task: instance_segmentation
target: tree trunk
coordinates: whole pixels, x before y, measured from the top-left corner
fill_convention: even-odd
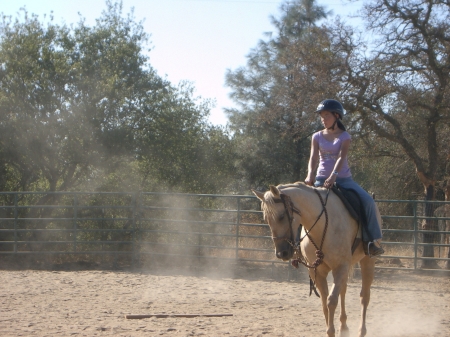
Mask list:
[[[422,230],[427,231],[436,230],[437,220],[428,219],[434,216],[434,211],[435,205],[432,203],[426,202],[425,207],[425,216],[426,218],[422,226]],[[419,174],[420,179],[424,185],[425,191],[425,201],[430,201],[434,200],[435,192],[435,186],[434,181],[426,178],[423,174]],[[422,259],[421,268],[430,269],[435,269],[439,268],[436,260],[428,259],[423,261]],[[422,257],[427,258],[434,258],[434,247],[426,245],[423,248],[423,252]],[[433,244],[435,240],[436,233],[423,233],[423,243],[428,244]]]

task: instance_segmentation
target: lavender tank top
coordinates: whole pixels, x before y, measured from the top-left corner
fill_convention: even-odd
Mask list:
[[[333,171],[334,167],[339,156],[339,154],[343,141],[350,139],[352,138],[349,133],[345,131],[332,141],[327,141],[323,135],[323,131],[320,131],[313,134],[312,139],[317,141],[319,145],[319,157],[320,159],[316,177],[319,178],[328,178]],[[351,177],[351,172],[348,163],[347,158],[345,158],[341,169],[338,174],[338,177],[344,178]]]

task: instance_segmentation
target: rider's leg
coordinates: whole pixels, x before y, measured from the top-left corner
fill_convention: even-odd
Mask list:
[[[352,189],[356,191],[360,197],[365,212],[367,223],[367,231],[365,231],[366,236],[369,236],[364,238],[365,243],[365,251],[370,255],[380,255],[384,253],[384,251],[379,245],[376,241],[382,239],[381,227],[378,222],[377,213],[377,209],[373,197],[368,193],[361,187],[351,178],[338,178],[337,183],[344,188],[348,189]]]

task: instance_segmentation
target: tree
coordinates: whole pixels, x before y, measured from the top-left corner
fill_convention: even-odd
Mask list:
[[[22,9],[22,16],[14,20],[4,16],[0,27],[0,167],[5,174],[1,183],[3,188],[9,190],[32,190],[63,191],[85,188],[124,188],[141,189],[147,187],[164,186],[170,188],[200,190],[204,185],[195,185],[205,173],[202,162],[212,155],[208,148],[219,147],[218,141],[227,144],[225,130],[212,127],[206,121],[211,105],[209,101],[194,98],[191,85],[176,87],[158,75],[149,63],[147,46],[150,37],[143,29],[142,23],[134,20],[133,13],[123,16],[121,3],[106,1],[106,8],[94,26],[88,26],[83,19],[73,27],[54,24],[52,17],[46,24]],[[224,164],[224,157],[214,163],[223,175],[229,174],[230,166]],[[209,180],[209,189],[223,182]],[[132,171],[138,176],[131,178],[126,174]],[[147,177],[152,177],[150,185],[146,185]],[[49,202],[48,196],[40,202]]]
[[[375,0],[367,3],[364,8],[364,17],[373,36],[377,36],[372,53],[365,57],[356,39],[350,37],[349,30],[341,29],[335,37],[335,48],[347,54],[346,74],[343,78],[340,95],[346,103],[346,109],[358,119],[361,131],[366,130],[397,145],[402,150],[416,170],[417,176],[424,187],[425,198],[428,202],[435,198],[436,182],[445,180],[445,170],[449,149],[447,132],[450,118],[449,99],[450,41],[449,37],[450,27],[448,20],[450,12],[448,3],[440,1],[403,1]],[[424,224],[424,242],[429,243],[433,242],[434,221],[428,220]],[[423,257],[434,257],[433,246],[424,246]],[[425,216],[433,216],[433,203],[426,203]],[[435,267],[435,260],[424,260],[423,265],[427,267]]]
[[[167,189],[175,191],[188,191],[194,193],[217,193],[224,190],[234,171],[233,152],[233,147],[227,132],[220,127],[215,127],[208,124],[206,120],[211,104],[208,100],[198,104],[192,99],[193,87],[188,83],[182,83],[180,88],[166,88],[170,92],[160,102],[159,106],[149,105],[143,106],[142,117],[136,130],[137,148],[137,154],[143,178],[143,184],[153,189]]]
[[[449,51],[449,4],[443,1],[375,0],[367,2],[363,15],[364,21],[368,23],[367,30],[363,33],[341,22],[339,18],[333,21],[327,20],[327,26],[317,26],[315,20],[294,24],[289,19],[309,7],[302,1],[290,2],[283,7],[287,12],[276,25],[278,29],[278,35],[267,42],[261,42],[250,55],[248,67],[228,74],[228,83],[234,89],[233,96],[241,107],[231,112],[232,125],[241,128],[251,122],[261,126],[263,122],[279,127],[284,133],[298,139],[305,139],[314,128],[313,113],[316,104],[325,98],[336,98],[343,102],[347,112],[345,121],[353,135],[355,145],[363,146],[352,153],[358,167],[362,167],[377,158],[377,162],[368,170],[354,170],[369,186],[375,183],[375,178],[387,184],[388,179],[396,179],[397,192],[406,189],[405,196],[418,185],[411,180],[413,170],[424,187],[426,201],[434,200],[437,186],[446,185],[449,147]],[[433,238],[434,221],[427,220],[424,224],[424,242],[431,243]],[[433,257],[433,248],[425,245],[423,257]],[[432,216],[433,211],[432,202],[427,202],[425,209],[426,216]],[[435,266],[435,261],[429,259],[424,261],[424,267]],[[383,171],[392,166],[396,167],[383,177]],[[368,177],[367,172],[377,173],[374,177]],[[288,27],[303,27],[303,29],[288,29]],[[411,166],[405,167],[404,162],[409,162]]]
[[[281,7],[282,15],[280,19],[272,18],[277,34],[271,34],[267,41],[260,41],[248,56],[247,66],[233,71],[228,71],[226,77],[227,85],[233,89],[231,96],[239,108],[229,110],[231,130],[235,133],[240,159],[238,163],[239,169],[253,188],[284,181],[301,179],[300,173],[306,167],[309,156],[309,143],[306,138],[318,125],[313,115],[306,111],[313,111],[326,94],[333,91],[329,81],[332,70],[316,62],[332,57],[326,50],[330,42],[325,30],[316,26],[317,21],[328,16],[323,7],[317,6],[315,0],[304,0],[283,3]]]
[[[72,32],[68,27],[55,25],[51,21],[45,26],[39,22],[38,17],[24,12],[23,21],[13,21],[4,17],[0,31],[2,37],[0,55],[3,65],[0,74],[1,143],[4,157],[20,178],[16,182],[15,190],[38,188],[51,191],[67,190],[75,187],[112,154],[118,145],[123,148],[130,147],[131,129],[125,123],[139,108],[137,104],[148,92],[162,89],[165,85],[152,69],[144,69],[146,59],[141,54],[141,44],[146,38],[141,26],[133,22],[131,17],[121,19],[121,6],[107,3],[108,9],[94,28],[87,27],[82,20]],[[117,140],[117,133],[122,136]]]

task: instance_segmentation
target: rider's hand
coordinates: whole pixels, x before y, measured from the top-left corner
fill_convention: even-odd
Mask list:
[[[308,175],[304,182],[305,182],[306,185],[313,186],[314,182],[314,180],[315,179],[311,178],[312,177]]]
[[[336,176],[337,175],[333,174],[331,175],[326,179],[324,183],[324,187],[327,187],[325,188],[330,189],[333,185],[336,180]]]

